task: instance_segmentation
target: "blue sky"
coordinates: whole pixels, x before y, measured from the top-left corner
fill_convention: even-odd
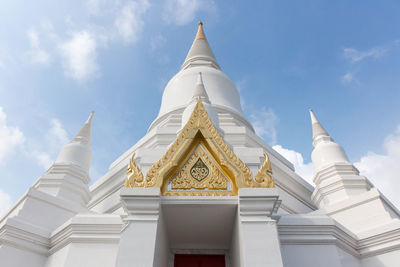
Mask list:
[[[343,146],[351,161],[396,204],[400,205],[400,199],[396,194],[400,169],[400,18],[400,3],[396,1],[253,1],[168,0],[164,1],[131,0],[43,1],[7,1],[0,2],[0,213],[20,197],[50,165],[63,145],[69,141],[80,128],[92,109],[95,113],[92,144],[93,158],[91,177],[93,182],[106,172],[110,163],[142,137],[158,112],[163,89],[168,81],[179,69],[194,38],[199,20],[203,21],[207,37],[221,67],[239,88],[245,115],[254,125],[259,134],[272,146],[294,163],[299,173],[311,181],[311,130],[308,109],[312,108],[323,125],[337,142]]]

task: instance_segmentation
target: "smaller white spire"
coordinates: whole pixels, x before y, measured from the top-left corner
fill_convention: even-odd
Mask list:
[[[89,172],[92,158],[92,154],[90,149],[91,127],[94,112],[91,112],[90,116],[81,129],[72,140],[71,142],[63,146],[56,160],[43,176],[38,180],[34,186],[41,191],[61,199],[64,199],[78,203],[86,207],[87,204],[91,197],[88,185],[90,181]]]
[[[208,95],[205,89],[202,77],[202,73],[200,72],[199,71],[198,76],[197,82],[193,95],[192,100],[198,101],[197,100],[199,96],[201,100],[206,103],[210,103]]]
[[[199,98],[202,102],[206,110],[214,125],[218,128],[219,126],[218,114],[217,112],[211,104],[203,82],[202,73],[200,72],[199,71],[196,84],[194,89],[192,98],[191,98],[182,114],[182,118],[181,127],[183,128],[184,126],[188,121],[197,103],[197,102]]]
[[[361,194],[369,190],[371,186],[367,179],[364,177],[359,175],[359,172],[349,160],[343,148],[332,139],[317,119],[312,110],[310,110],[313,134],[313,144],[314,148],[311,155],[315,173],[313,180],[315,184],[315,188],[312,197],[313,201],[321,208],[325,206],[329,206],[339,202],[341,202],[353,196]]]
[[[62,164],[71,164],[76,165],[82,168],[85,172],[89,172],[90,165],[92,157],[90,149],[91,133],[91,125],[94,112],[92,111],[88,119],[85,123],[81,129],[72,140],[71,142],[63,147],[55,163]]]
[[[312,159],[315,169],[319,170],[328,164],[337,163],[349,162],[347,157],[342,147],[336,143],[334,141],[329,135],[319,122],[316,117],[312,110],[310,108],[310,113],[312,125],[313,139],[313,143],[314,149],[312,153]]]

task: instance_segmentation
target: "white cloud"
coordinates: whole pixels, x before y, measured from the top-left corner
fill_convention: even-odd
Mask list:
[[[14,127],[7,125],[6,118],[7,117],[5,112],[3,110],[1,106],[0,108],[0,163],[4,162],[6,158],[10,156],[15,150],[15,149],[19,147],[24,143],[25,139],[25,138],[22,132],[16,127]]]
[[[100,5],[99,0],[87,0],[86,2],[86,6],[88,10],[89,13],[93,15],[98,15],[100,11]]]
[[[196,17],[196,13],[202,10],[208,12],[215,12],[216,6],[213,1],[187,0],[168,0],[166,2],[165,11],[163,15],[164,20],[169,23],[173,23],[177,25],[183,25],[188,23],[192,21]]]
[[[251,114],[250,117],[251,122],[257,135],[268,139],[268,141],[272,144],[276,144],[277,139],[277,135],[276,126],[278,119],[276,115],[273,110],[269,109],[268,110],[264,107],[259,111],[258,110],[257,114]]]
[[[51,165],[54,161],[54,160],[50,155],[49,153],[45,152],[33,151],[32,154],[36,159],[39,166],[40,166],[45,170],[47,170]]]
[[[36,159],[38,164],[47,170],[55,160],[62,147],[69,142],[68,135],[61,122],[57,119],[53,119],[50,121],[51,125],[45,136],[46,143],[45,148],[40,151],[36,150],[31,153]]]
[[[83,81],[94,75],[97,72],[98,68],[96,60],[97,55],[96,48],[97,47],[96,40],[90,32],[86,31],[80,31],[72,34],[72,38],[61,44],[59,48],[64,61],[63,63],[65,70],[66,75],[69,76],[78,81]]]
[[[11,199],[10,195],[6,193],[2,190],[0,188],[0,219],[4,214],[4,213],[8,211],[8,210],[11,206]]]
[[[400,185],[400,126],[399,124],[394,134],[387,136],[383,144],[384,150],[384,154],[378,154],[373,152],[369,152],[364,156],[355,165],[360,171],[361,174],[365,176],[394,203],[396,207],[400,207],[400,196],[398,193],[398,189]]]
[[[343,49],[344,57],[348,59],[352,62],[358,62],[370,57],[377,59],[379,58],[386,53],[387,49],[383,47],[377,47],[364,51],[360,51],[356,49],[352,48],[345,48]]]
[[[29,41],[30,45],[30,49],[28,52],[28,54],[32,63],[37,64],[45,65],[49,63],[50,61],[50,54],[48,53],[40,47],[40,43],[39,36],[36,30],[34,29],[30,29],[27,34]]]
[[[355,82],[355,83],[359,83],[358,82],[353,73],[347,72],[349,73],[344,74],[341,78],[340,80],[343,85],[348,85]]]
[[[144,24],[143,17],[150,5],[147,0],[142,0],[140,1],[131,1],[125,4],[120,11],[120,12],[115,21],[115,25],[124,42],[128,44],[136,42],[138,40]]]
[[[51,127],[47,135],[46,134],[46,139],[50,142],[55,142],[51,144],[56,144],[57,148],[61,145],[63,145],[67,143],[69,141],[68,136],[68,135],[61,122],[57,119],[52,119],[51,122]]]
[[[313,178],[314,173],[314,169],[312,163],[313,162],[306,163],[305,164],[304,159],[301,153],[297,152],[297,151],[284,148],[280,145],[276,145],[272,147],[275,150],[293,164],[295,168],[295,172],[311,184],[313,184],[312,178]]]
[[[152,51],[154,51],[163,46],[166,42],[166,38],[163,36],[159,34],[151,38],[150,47]]]

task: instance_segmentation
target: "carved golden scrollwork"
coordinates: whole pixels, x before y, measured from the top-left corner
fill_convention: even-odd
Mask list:
[[[192,189],[198,189],[221,190],[228,190],[228,179],[210,159],[199,145],[194,152],[186,162],[170,180],[171,182],[171,190]],[[192,171],[194,168],[203,169],[202,173],[207,173],[208,174],[201,179],[198,179],[197,175],[193,176]],[[201,165],[198,163],[201,162]]]
[[[136,153],[133,153],[131,158],[130,159],[128,167],[127,176],[127,178],[124,185],[126,187],[143,187],[144,185],[144,177],[142,173],[137,166],[134,160],[135,154]]]
[[[268,155],[264,152],[265,159],[264,162],[258,171],[255,176],[255,181],[261,185],[259,186],[270,188],[275,186],[274,183],[272,176],[271,177],[272,173],[271,163]]]

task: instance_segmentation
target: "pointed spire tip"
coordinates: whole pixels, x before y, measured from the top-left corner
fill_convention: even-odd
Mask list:
[[[330,140],[332,140],[327,132],[320,123],[317,119],[315,115],[311,109],[309,110],[311,119],[312,127],[313,141],[314,139],[313,146],[317,145],[316,144],[315,141],[317,137],[324,136],[329,137]]]
[[[312,109],[309,109],[311,120],[312,124],[319,123]]]
[[[86,124],[91,123],[92,119],[94,115],[94,111],[91,111],[91,112],[86,122]]]
[[[181,68],[182,70],[190,67],[197,66],[206,66],[215,68],[220,70],[220,67],[208,43],[207,39],[203,30],[203,23],[199,21],[198,26],[198,30],[194,40],[191,47]]]
[[[206,39],[203,29],[203,23],[200,21],[198,24],[198,30],[196,35],[195,40],[206,40]]]
[[[90,146],[91,132],[91,125],[92,119],[94,115],[94,111],[92,111],[89,116],[89,117],[80,130],[73,139],[72,142],[78,142],[84,144],[88,144],[86,145]]]

